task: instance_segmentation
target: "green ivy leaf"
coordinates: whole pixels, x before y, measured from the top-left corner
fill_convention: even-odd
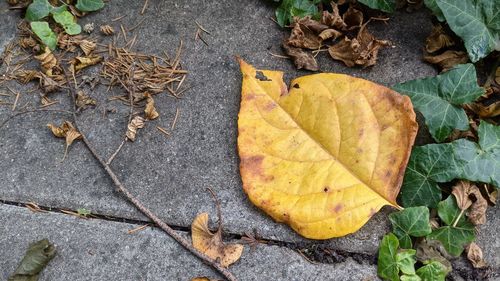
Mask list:
[[[386,279],[393,281],[399,281],[399,270],[396,259],[397,250],[399,246],[399,242],[397,237],[394,234],[390,233],[383,237],[380,245],[378,259],[378,267],[377,271],[379,276]]]
[[[384,12],[390,13],[394,12],[396,4],[396,0],[359,0],[357,1],[373,9],[375,9],[380,10]]]
[[[453,129],[466,130],[469,128],[467,116],[465,112],[460,106],[461,104],[473,102],[484,93],[484,89],[477,85],[476,71],[473,64],[459,65],[443,74],[433,77],[414,80],[396,85],[393,87],[396,91],[409,96],[416,109],[422,113],[425,118],[425,122],[431,134],[436,141],[442,142],[452,133]]]
[[[453,157],[453,144],[430,144],[423,146],[415,147],[412,152],[410,158],[405,174],[399,198],[404,207],[425,206],[435,208],[441,200],[441,190],[436,182],[446,182],[455,178],[458,174],[458,168]]]
[[[431,261],[426,265],[420,268],[416,271],[417,275],[421,278],[422,281],[444,281],[446,276],[448,272],[447,268],[444,265],[437,261]]]
[[[41,240],[31,244],[30,245],[25,255],[21,261],[19,265],[13,274],[9,277],[8,281],[25,280],[38,280],[38,275],[56,254],[56,250],[53,244],[52,244],[46,239]]]
[[[388,216],[392,224],[394,234],[398,237],[401,248],[410,249],[412,248],[412,241],[410,236],[417,237],[422,237],[427,235],[432,232],[429,221],[429,208],[422,206],[418,207],[410,207],[398,212],[392,213]],[[410,273],[402,271],[406,274],[413,274],[415,273]]]
[[[39,22],[35,21],[30,23],[31,27],[33,31],[40,39],[44,44],[52,50],[56,49],[57,41],[57,37],[55,33],[51,30],[47,22]]]
[[[437,6],[436,0],[424,0],[424,4],[425,4],[427,8],[429,8],[440,22],[443,22],[445,19],[443,14],[441,10],[438,5]]]
[[[78,0],[76,5],[75,6],[79,11],[86,12],[91,12],[96,11],[104,7],[105,3],[101,0]]]
[[[455,152],[454,153],[458,163],[463,167],[459,176],[459,178],[474,181],[478,181],[491,184],[500,189],[500,126],[497,126],[481,121],[478,130],[479,144],[464,139],[460,139],[453,142]]]
[[[71,35],[75,35],[81,33],[81,27],[80,25],[76,23],[74,16],[69,12],[65,10],[61,10],[59,8],[55,14],[53,10],[51,13],[54,20],[63,27],[67,34]]]
[[[37,21],[49,15],[50,11],[52,7],[48,1],[46,0],[34,0],[28,7],[26,11],[25,19],[29,21]]]
[[[421,281],[422,279],[417,275],[402,275],[400,278],[401,281]]]
[[[500,50],[500,12],[500,0],[435,0],[437,5],[442,12],[448,24],[455,34],[462,38],[470,58],[472,62],[476,62],[480,59],[485,57],[494,50]]]
[[[437,209],[438,211],[438,215],[443,222],[447,225],[452,225],[455,221],[459,215],[461,211],[458,207],[455,197],[451,195],[445,200],[440,202]],[[464,225],[465,221],[465,218],[463,214],[456,225]]]
[[[292,22],[293,22],[293,17],[297,17],[301,18],[307,16],[318,17],[318,11],[317,4],[321,2],[321,0],[283,0],[281,4],[276,11],[276,17],[279,24],[282,27]]]
[[[415,270],[414,266],[416,262],[415,253],[416,255],[416,250],[412,249],[406,249],[401,251],[396,254],[396,262],[398,266],[398,267],[403,274],[411,275],[415,275]]]
[[[471,242],[475,239],[474,227],[470,222],[466,222],[461,225],[457,225],[456,227],[450,226],[444,226],[434,230],[427,238],[440,241],[449,254],[456,257],[460,256],[464,249],[465,245]]]

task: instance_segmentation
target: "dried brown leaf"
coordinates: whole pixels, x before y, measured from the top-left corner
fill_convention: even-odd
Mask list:
[[[192,234],[192,240],[194,248],[205,254],[214,260],[218,260],[222,266],[227,267],[235,262],[240,258],[243,251],[243,245],[237,244],[225,244],[222,240],[222,235],[220,227],[214,234],[208,229],[208,213],[200,213],[194,220],[191,226]]]
[[[46,75],[51,76],[53,73],[53,68],[57,66],[57,60],[56,58],[48,47],[45,47],[44,52],[39,55],[33,57],[40,62],[42,70]]]
[[[60,84],[50,77],[41,73],[40,74],[40,85],[44,92],[46,93],[50,93],[56,91],[60,89]]]
[[[488,266],[483,258],[483,254],[481,249],[475,242],[471,242],[466,248],[467,256],[468,259],[472,264],[474,268],[483,268]]]
[[[474,187],[474,185],[467,181],[459,181],[454,187],[453,185],[452,193],[455,197],[457,202],[458,207],[462,210],[465,210],[469,208],[472,204],[473,203],[469,197],[471,193],[471,191]]]
[[[430,35],[426,38],[425,47],[426,51],[429,53],[433,53],[443,48],[453,46],[455,43],[451,36],[445,33],[444,29],[443,28],[440,24],[434,26],[432,30]]]
[[[313,19],[309,16],[307,16],[299,19],[296,18],[295,24],[296,23],[298,23],[304,27],[317,34],[323,31],[324,30],[329,28],[330,27],[318,21]]]
[[[500,67],[497,67],[495,71],[495,79],[494,79],[496,83],[500,85]]]
[[[95,50],[96,46],[97,46],[96,43],[88,40],[81,40],[80,44],[79,45],[82,50],[86,56],[90,55],[91,52]]]
[[[339,13],[338,6],[335,2],[332,1],[331,4],[332,8],[332,12],[327,11],[323,11],[321,21],[321,23],[331,27],[333,27],[337,29],[343,29],[347,27]]]
[[[318,71],[318,66],[316,61],[313,55],[309,52],[307,52],[300,48],[293,47],[288,45],[286,41],[284,42],[283,42],[282,46],[286,54],[291,57],[297,69],[304,69],[312,71]]]
[[[423,239],[417,241],[416,246],[416,257],[418,261],[423,263],[427,261],[434,260],[438,261],[446,267],[450,271],[452,270],[452,266],[450,262],[447,257],[442,254],[447,252],[443,247],[438,240],[429,240]]]
[[[75,57],[71,62],[71,66],[75,73],[82,69],[99,63],[104,59],[100,56],[96,55],[90,55],[92,56],[79,57]]]
[[[372,66],[376,63],[378,52],[381,47],[388,46],[389,42],[385,40],[378,40],[368,31],[365,24],[360,29],[356,38],[350,39],[345,37],[338,43],[329,47],[328,51],[332,58],[334,59],[343,61],[348,67],[352,67],[356,65],[364,67]]]
[[[113,27],[112,27],[109,25],[102,25],[104,26],[100,26],[100,31],[105,35],[110,36],[108,35],[113,35],[115,31],[114,31]]]
[[[476,102],[477,103],[468,104],[464,105],[465,108],[475,113],[481,118],[488,118],[495,117],[500,115],[500,101],[496,101],[486,106],[480,103]]]
[[[342,34],[342,33],[334,29],[328,29],[324,30],[318,35],[322,41],[323,41],[327,40],[331,38],[334,40],[341,36]]]
[[[58,36],[57,40],[57,44],[59,48],[70,52],[75,52],[79,43],[79,40],[74,37],[69,35],[65,33],[60,33]]]
[[[471,191],[470,196],[475,198],[475,200],[472,204],[467,215],[470,221],[475,225],[480,225],[485,223],[486,221],[486,212],[488,205],[487,201],[482,195],[480,191],[477,187],[478,186],[474,186],[474,187]]]
[[[314,50],[320,48],[321,44],[321,40],[316,33],[305,25],[299,22],[295,22],[292,26],[293,26],[290,36],[287,41],[288,45],[299,48],[303,48],[310,49]]]
[[[18,42],[18,45],[23,48],[26,49],[32,48],[36,46],[37,44],[36,40],[32,37],[30,36],[26,36],[28,37],[21,37]]]
[[[139,116],[135,116],[128,125],[126,134],[127,138],[131,141],[135,141],[137,130],[144,127],[145,123],[145,119],[144,118]]]
[[[68,149],[71,144],[76,140],[82,138],[82,136],[76,129],[72,124],[72,123],[68,121],[64,121],[60,126],[56,126],[48,123],[47,127],[49,127],[52,132],[54,136],[61,138],[65,138],[66,142],[66,145],[64,155],[62,160],[64,160],[67,154]]]
[[[424,60],[432,64],[437,64],[443,72],[448,70],[455,66],[455,65],[460,64],[466,63],[469,59],[467,53],[460,51],[447,50],[441,54],[437,55],[424,55]]]
[[[343,28],[347,30],[351,30],[362,27],[363,22],[363,13],[352,6],[350,6],[347,11],[343,14],[343,20],[346,26]]]
[[[82,91],[79,91],[76,96],[76,105],[78,109],[83,109],[90,105],[96,105],[96,100],[92,98],[86,94]]]
[[[153,97],[148,93],[145,94],[145,95],[147,99],[145,108],[144,113],[145,111],[145,118],[148,120],[153,120],[159,117],[159,115],[155,108],[154,101]]]

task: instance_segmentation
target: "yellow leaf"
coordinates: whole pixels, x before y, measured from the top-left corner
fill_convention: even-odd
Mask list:
[[[65,121],[58,127],[54,125],[50,124],[47,125],[51,130],[55,137],[64,138],[66,139],[66,145],[64,155],[62,161],[66,158],[67,153],[69,146],[75,141],[73,140],[81,139],[82,135],[78,132],[71,122],[67,121]]]
[[[328,73],[304,76],[293,80],[290,92],[282,80],[283,72],[262,70],[262,74],[268,79],[258,79],[256,69],[240,59],[243,76],[241,104],[238,122],[238,149],[240,157],[240,171],[244,189],[252,203],[280,222],[285,222],[300,234],[308,238],[323,239],[342,236],[357,231],[384,205],[397,206],[396,200],[417,130],[415,115],[409,98],[377,84],[345,75]]]
[[[224,244],[222,240],[222,235],[220,227],[216,233],[211,233],[208,227],[208,213],[200,213],[194,220],[191,227],[192,231],[192,240],[194,248],[205,254],[214,260],[218,260],[222,266],[226,267],[237,261],[241,256],[243,250],[243,246],[239,244]]]
[[[46,75],[51,76],[53,72],[53,68],[57,66],[57,59],[48,47],[45,47],[44,52],[39,55],[33,57],[40,62],[43,71]]]
[[[82,69],[96,64],[102,61],[103,57],[96,55],[89,55],[91,56],[81,57],[76,57],[71,61],[71,65],[73,72],[77,72]]]

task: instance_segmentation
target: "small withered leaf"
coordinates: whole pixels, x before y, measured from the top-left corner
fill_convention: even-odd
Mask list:
[[[467,256],[468,260],[470,261],[474,268],[482,268],[487,267],[487,264],[483,258],[483,254],[481,249],[475,242],[471,242],[466,248]]]
[[[82,136],[76,129],[71,122],[67,121],[64,121],[60,126],[56,126],[48,123],[47,127],[49,127],[52,132],[54,136],[61,138],[65,138],[66,142],[66,145],[64,155],[62,160],[64,160],[66,157],[69,146],[76,140],[82,138]]]
[[[79,91],[76,96],[76,104],[77,108],[81,109],[85,109],[87,106],[92,105],[96,105],[97,101],[86,94],[82,91]]]
[[[143,117],[139,116],[135,116],[128,125],[126,134],[127,138],[131,141],[135,141],[137,130],[144,127],[145,123],[145,119]]]
[[[479,117],[484,118],[488,118],[495,117],[500,115],[500,101],[496,101],[486,106],[481,103],[478,102],[464,105],[465,108],[477,114]]]
[[[214,234],[208,229],[208,213],[200,213],[193,221],[191,226],[192,234],[192,240],[194,248],[205,254],[214,260],[218,260],[222,266],[227,267],[235,262],[240,258],[243,251],[243,245],[237,244],[225,244],[222,240],[222,235],[220,227]]]
[[[331,38],[334,40],[341,36],[342,34],[342,33],[334,29],[328,29],[324,30],[318,35],[321,39],[323,41],[327,40]]]
[[[473,187],[473,186],[470,182],[466,181],[459,181],[453,188],[451,193],[455,196],[458,207],[462,210],[466,210],[467,209],[472,205],[472,201],[470,200],[469,196]]]
[[[472,204],[467,215],[469,219],[474,225],[478,225],[483,224],[486,222],[486,212],[488,205],[487,201],[482,195],[480,191],[477,187],[478,186],[473,186],[476,187],[472,189],[471,192],[470,196],[475,198],[475,200]]]
[[[444,29],[443,28],[440,24],[434,26],[432,30],[430,35],[426,38],[425,44],[425,48],[428,53],[433,53],[442,49],[443,48],[453,46],[455,43],[451,36],[445,33]]]
[[[346,28],[347,26],[342,18],[339,13],[338,5],[334,2],[332,0],[331,4],[332,8],[332,12],[330,13],[331,12],[325,10],[322,14],[321,23],[331,27],[333,27],[340,30]]]
[[[40,273],[47,265],[53,258],[56,254],[56,250],[53,244],[48,241],[48,239],[44,239],[30,244],[28,250],[13,274],[8,278],[8,281],[19,281],[23,280],[36,281]]]
[[[91,52],[95,50],[96,46],[97,46],[96,43],[88,40],[81,40],[80,44],[79,45],[82,50],[86,56],[90,55]]]
[[[115,31],[114,31],[113,27],[112,27],[109,25],[102,25],[104,26],[100,26],[100,31],[105,35],[113,35]]]
[[[447,50],[441,54],[437,55],[429,55],[431,54],[424,55],[424,60],[429,63],[438,65],[442,72],[444,72],[454,67],[455,65],[468,63],[469,59],[467,53],[460,51]]]
[[[151,120],[155,119],[159,117],[159,113],[157,112],[154,104],[155,104],[153,97],[148,93],[145,94],[147,100],[146,101],[146,105],[144,110],[145,116],[147,120]]]
[[[307,52],[300,48],[293,47],[288,45],[286,41],[284,42],[283,42],[282,46],[286,54],[291,57],[297,69],[304,69],[312,71],[318,71],[319,68],[315,59],[313,55],[309,52]]]
[[[313,19],[309,16],[307,16],[296,20],[294,23],[297,23],[308,29],[316,34],[321,32],[324,30],[329,28],[330,27],[318,21]]]
[[[40,85],[42,89],[45,93],[49,93],[54,92],[60,89],[60,84],[56,81],[50,77],[42,73],[38,73],[40,74]]]
[[[42,70],[46,75],[51,76],[53,73],[53,68],[57,66],[57,60],[56,58],[51,51],[49,47],[45,47],[44,52],[39,55],[33,57],[40,62]]]
[[[289,38],[288,37],[287,43],[291,46],[299,48],[303,48],[310,49],[314,50],[320,48],[321,44],[321,40],[316,33],[303,24],[299,22],[295,22]]]
[[[84,68],[97,64],[102,61],[103,57],[96,55],[90,55],[92,56],[79,57],[75,57],[71,62],[71,66],[73,71],[76,72]]]
[[[343,14],[343,21],[345,24],[344,30],[351,30],[362,27],[363,21],[363,13],[352,6],[350,6],[347,11]]]

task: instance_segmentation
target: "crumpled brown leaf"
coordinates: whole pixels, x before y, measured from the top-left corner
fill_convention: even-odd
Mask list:
[[[452,266],[450,261],[448,260],[449,256],[445,256],[446,252],[440,241],[436,240],[430,240],[422,239],[417,241],[416,246],[416,257],[418,261],[423,263],[427,261],[434,260],[438,261],[446,267],[450,271],[452,270]]]
[[[56,81],[52,78],[47,75],[40,73],[39,79],[40,86],[45,93],[49,93],[54,92],[60,89],[61,86],[60,83]]]
[[[458,207],[462,210],[470,209],[469,210],[467,215],[472,224],[476,225],[484,224],[486,221],[486,212],[488,204],[486,200],[482,195],[478,187],[470,182],[461,180],[453,188],[452,193],[455,197],[457,202]]]
[[[466,52],[460,51],[447,50],[441,54],[437,55],[432,55],[428,54],[424,55],[424,60],[432,64],[437,64],[440,68],[442,72],[446,71],[458,64],[462,64],[468,62],[469,58]]]
[[[483,254],[481,249],[475,242],[471,242],[470,244],[466,246],[467,257],[469,261],[470,261],[474,268],[482,268],[487,267],[487,264],[483,258]]]
[[[44,52],[39,55],[33,57],[40,62],[42,70],[46,75],[51,76],[52,76],[53,72],[53,68],[57,66],[57,60],[56,58],[48,47],[45,47]]]
[[[92,51],[95,50],[95,49],[97,45],[96,43],[88,40],[81,40],[79,44],[80,47],[86,56],[89,56]]]
[[[343,20],[345,24],[344,30],[351,30],[362,27],[363,21],[363,13],[352,6],[350,6],[347,11],[343,14]]]
[[[332,8],[332,12],[327,11],[323,11],[321,19],[321,23],[334,28],[341,30],[347,27],[347,26],[344,22],[344,21],[340,15],[338,7],[338,5],[334,2],[332,0],[331,4]]]
[[[194,248],[205,254],[214,260],[218,260],[222,266],[227,267],[235,262],[240,258],[243,251],[243,245],[237,244],[225,244],[222,240],[222,232],[220,226],[214,234],[208,228],[208,213],[200,213],[194,220],[191,226],[192,234],[192,240]]]
[[[342,35],[342,33],[334,29],[325,29],[318,35],[322,41],[323,41],[327,40],[331,38],[334,40],[336,39]]]
[[[372,66],[376,63],[378,52],[380,48],[389,45],[389,41],[376,39],[367,29],[365,24],[360,29],[356,37],[352,39],[345,37],[338,43],[329,47],[328,51],[332,58],[334,59],[343,61],[349,68],[357,65],[364,67]]]
[[[28,250],[13,274],[8,278],[8,281],[37,281],[40,273],[47,265],[53,258],[56,254],[56,250],[53,244],[52,244],[46,239],[44,239],[30,244]]]
[[[84,109],[88,106],[91,105],[96,105],[97,101],[86,94],[82,91],[79,91],[76,96],[76,105],[78,109]]]
[[[79,43],[79,39],[75,38],[75,36],[72,36],[65,33],[60,33],[57,38],[57,46],[61,49],[71,52],[75,52]]]
[[[130,141],[135,141],[137,130],[144,127],[145,123],[145,119],[143,117],[139,116],[135,116],[128,125],[127,129],[126,136]]]
[[[47,124],[47,125],[51,130],[54,136],[61,138],[65,138],[66,142],[66,146],[63,158],[61,161],[63,161],[66,157],[68,150],[69,146],[76,140],[82,138],[82,136],[76,129],[71,122],[67,121],[64,121],[60,126],[56,126],[51,124]]]
[[[500,115],[500,101],[496,101],[486,106],[478,102],[464,105],[465,108],[477,114],[479,117],[484,118],[488,118],[495,117]]]
[[[152,120],[158,118],[159,116],[158,112],[156,110],[154,100],[150,93],[146,93],[145,96],[147,100],[146,101],[146,105],[144,110],[145,116],[147,120]]]
[[[312,71],[318,71],[319,68],[315,58],[314,57],[310,52],[305,51],[300,48],[293,47],[288,45],[286,41],[284,42],[283,42],[282,46],[286,54],[291,57],[297,69],[304,69]]]
[[[288,45],[299,48],[303,48],[315,50],[321,47],[321,38],[318,37],[317,33],[307,26],[300,22],[305,19],[312,21],[307,17],[299,21],[292,24],[293,28],[287,42]],[[323,26],[326,27],[322,30],[329,28],[327,26]]]
[[[433,53],[442,49],[443,48],[453,46],[455,43],[451,36],[450,36],[444,32],[442,25],[438,24],[433,27],[433,28],[430,35],[426,38],[425,45],[425,50],[429,53]]]
[[[75,73],[84,68],[100,63],[103,59],[101,56],[96,55],[92,55],[90,56],[80,57],[76,57],[70,62],[72,71]]]

